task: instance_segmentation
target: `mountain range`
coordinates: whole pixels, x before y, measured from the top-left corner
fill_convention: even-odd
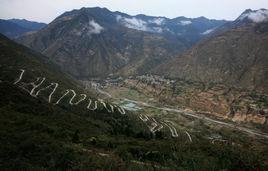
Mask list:
[[[120,12],[112,12],[105,8],[81,8],[83,9],[70,11],[63,14],[58,17],[45,28],[37,32],[22,36],[17,41],[47,56],[53,61],[59,65],[62,69],[78,79],[88,79],[94,77],[106,76],[110,74],[125,75],[123,76],[143,74],[150,72],[150,70],[158,65],[171,59],[178,54],[189,48],[201,39],[208,36],[214,30],[228,21],[221,20],[210,20],[203,17],[192,19],[184,17],[180,17],[172,19],[142,15],[131,16]]]
[[[221,27],[214,35],[207,39],[202,41],[183,54],[160,66],[156,69],[156,73],[165,75],[169,77],[200,81],[206,83],[222,83],[231,86],[246,88],[252,90],[257,90],[265,92],[268,92],[268,54],[268,10],[261,9],[255,11],[247,10],[239,16],[236,20]]]

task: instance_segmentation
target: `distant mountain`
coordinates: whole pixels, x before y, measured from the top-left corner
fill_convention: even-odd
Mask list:
[[[36,30],[38,30],[43,28],[48,24],[36,22],[34,21],[30,21],[23,19],[9,19],[11,20],[7,20],[10,21],[20,26],[33,31]]]
[[[204,17],[193,18],[179,17],[173,19],[169,19],[164,17],[155,17],[143,15],[130,16],[116,11],[115,15],[118,22],[122,25],[126,27],[144,31],[157,33],[165,35],[174,36],[181,39],[185,41],[190,45],[194,44],[201,39],[207,35],[211,33],[216,29],[226,23],[228,22],[224,20],[211,20]]]
[[[109,74],[131,75],[146,73],[156,66],[172,58],[211,33],[216,28],[227,22],[225,21],[209,20],[203,17],[194,19],[179,17],[174,19],[170,19],[162,17],[155,17],[142,15],[132,16],[118,12],[112,12],[105,8],[81,8],[83,9],[67,12],[58,17],[45,28],[35,33],[25,35],[17,40],[21,43],[48,56],[64,70],[79,79],[86,79],[93,77],[105,76]]]
[[[25,19],[21,20],[17,19],[5,20],[0,19],[0,33],[1,33],[10,38],[16,38],[27,32],[38,30],[46,26],[46,24],[42,23],[40,23],[24,20]]]
[[[1,33],[10,38],[15,38],[23,34],[24,33],[29,32],[30,30],[20,26],[12,22],[5,20],[0,20],[0,33]]]
[[[247,10],[238,18],[234,22],[226,24],[219,29],[216,34],[207,40],[203,41],[192,48],[185,53],[167,63],[162,65],[156,69],[156,73],[166,75],[166,76],[200,81],[206,83],[223,83],[230,86],[236,86],[261,91],[268,92],[268,54],[268,11],[264,9],[255,11]]]

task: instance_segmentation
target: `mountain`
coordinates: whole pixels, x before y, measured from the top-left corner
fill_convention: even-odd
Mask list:
[[[30,31],[30,30],[20,26],[12,22],[5,20],[0,20],[0,33],[1,33],[10,38],[15,38],[29,31]]]
[[[145,127],[138,122],[131,114],[123,115],[119,113],[116,106],[114,106],[114,111],[109,111],[105,110],[99,101],[78,82],[58,70],[57,66],[48,61],[46,57],[27,48],[17,44],[0,34],[0,94],[1,98],[0,103],[0,123],[1,127],[0,136],[0,141],[2,145],[0,151],[0,167],[9,170],[15,170],[19,168],[23,170],[35,169],[58,169],[63,170],[67,168],[72,169],[80,167],[91,168],[98,168],[98,162],[91,162],[86,160],[95,160],[105,161],[99,157],[102,150],[98,148],[93,152],[91,147],[79,147],[82,142],[94,148],[94,142],[100,143],[98,136],[103,134],[107,139],[101,142],[102,143],[111,141],[112,136],[120,135],[126,138],[127,133],[133,137],[142,132],[145,136],[150,135],[144,131]],[[111,168],[110,163],[116,162],[112,158],[107,165],[102,165],[101,168]],[[92,166],[82,166],[80,162],[84,162]],[[92,100],[91,106],[88,104]],[[127,129],[122,127],[127,125]]]
[[[213,130],[214,137],[229,135],[228,140],[214,139],[210,139],[207,133],[213,129],[211,124],[208,126],[197,120],[197,127],[191,134],[194,140],[190,142],[183,127],[190,118],[181,121],[185,124],[180,125],[181,131],[177,138],[170,137],[169,130],[173,132],[175,128],[169,126],[153,134],[149,131],[156,125],[146,125],[137,115],[127,111],[124,115],[117,105],[102,100],[93,95],[91,91],[86,91],[80,83],[62,72],[50,61],[44,56],[12,41],[0,34],[0,144],[0,168],[6,170],[137,170],[238,170],[267,170],[267,146],[255,144],[252,149],[261,149],[256,151],[248,148],[248,144],[252,144],[253,137],[249,138],[245,135],[235,131],[218,129]],[[114,105],[114,112],[110,105]],[[221,135],[215,134],[220,131]],[[190,125],[196,123],[194,120]]]
[[[247,22],[256,23],[268,22],[268,11],[267,9],[263,9],[255,10],[248,9],[246,10],[240,15],[236,21],[237,22],[243,23]]]
[[[32,31],[37,30],[39,30],[45,27],[48,24],[33,21],[29,21],[24,19],[11,19],[7,21],[10,21],[20,26],[30,30]]]
[[[204,17],[193,18],[179,17],[171,19],[164,17],[157,17],[142,15],[131,16],[117,12],[116,13],[117,21],[126,27],[144,31],[158,33],[171,36],[180,38],[186,43],[190,45],[194,44],[211,33],[219,27],[228,22],[224,20],[211,20]]]
[[[266,22],[268,17],[268,14],[266,9],[263,9],[255,10],[248,9],[244,11],[237,19],[232,22],[228,22],[218,28],[217,29],[212,35],[216,35],[220,33],[222,33],[231,29],[232,29],[243,26],[253,24]]]
[[[207,36],[212,30],[227,22],[223,21],[209,20],[203,17],[194,19],[190,19],[183,17],[173,19],[169,19],[162,17],[154,17],[142,15],[132,16],[118,12],[112,12],[105,8],[81,8],[83,9],[67,12],[58,17],[45,28],[35,33],[25,35],[19,38],[18,42],[44,54],[61,67],[66,72],[79,79],[87,79],[94,77],[106,76],[110,74],[131,75],[146,73],[156,66],[172,58],[191,46],[202,38]]]
[[[16,38],[28,32],[38,30],[44,27],[45,27],[46,24],[42,23],[40,23],[24,20],[14,19],[8,20],[4,20],[0,19],[0,33],[1,33],[10,38]]]
[[[222,83],[231,86],[235,86],[258,91],[268,92],[267,84],[268,82],[268,34],[267,10],[262,9],[257,11],[247,10],[237,19],[233,22],[223,26],[218,32],[208,39],[201,42],[183,54],[156,69],[156,73],[161,74],[165,74],[166,76],[198,81],[206,83]]]

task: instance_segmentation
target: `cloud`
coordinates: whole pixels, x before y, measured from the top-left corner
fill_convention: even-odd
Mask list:
[[[140,19],[138,19],[134,17],[132,18],[121,18],[121,21],[126,27],[138,30],[146,31],[148,30],[147,25],[148,24],[144,21]]]
[[[145,31],[150,32],[160,33],[163,32],[162,28],[158,27],[152,27],[148,26],[148,22],[144,21],[144,20],[133,17],[131,18],[126,18],[119,15],[117,15],[116,18],[117,22],[118,22],[125,26],[125,27],[137,30]],[[156,19],[158,20],[153,20],[160,24],[160,20]],[[150,23],[152,22],[150,21],[149,21]]]
[[[148,22],[153,23],[158,25],[162,25],[165,21],[165,18],[156,18],[151,20]]]
[[[78,36],[84,35],[91,36],[93,34],[99,34],[105,29],[102,26],[93,20],[90,20],[87,24],[83,24],[79,26],[72,31],[72,34],[74,34]]]
[[[258,11],[250,13],[248,16],[248,18],[252,20],[252,21],[257,23],[262,22],[268,19],[268,10],[258,10]]]
[[[182,26],[188,25],[193,23],[190,21],[180,21],[180,25],[184,25]]]
[[[91,20],[90,22],[89,20],[89,25],[91,28],[89,32],[91,34],[100,34],[101,32],[104,28],[93,20]]]
[[[212,33],[215,29],[216,28],[214,28],[212,29],[207,30],[204,32],[200,34],[205,35]]]

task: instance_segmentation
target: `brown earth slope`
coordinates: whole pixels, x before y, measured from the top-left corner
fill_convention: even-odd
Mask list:
[[[248,89],[261,91],[268,93],[268,22],[257,23],[251,22],[246,22],[218,34],[200,43],[182,55],[181,55],[167,63],[160,66],[154,71],[159,74],[174,78],[180,78],[190,80],[200,81],[207,84],[212,83],[222,83],[229,86],[236,86]]]

